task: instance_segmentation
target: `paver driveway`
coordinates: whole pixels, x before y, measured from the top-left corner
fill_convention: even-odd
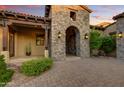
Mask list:
[[[58,86],[56,87],[62,86],[66,87],[67,86],[80,86],[78,87],[83,86],[124,86],[124,62],[122,61],[117,60],[114,58],[103,58],[105,57],[95,58],[81,59],[77,57],[68,57],[66,61],[62,62],[55,62],[54,65],[51,70],[48,71],[44,73],[37,77],[27,77],[22,75],[17,71],[13,78],[12,82],[8,83],[7,87],[8,86],[24,86],[28,87],[28,86],[32,87],[37,86],[37,87],[48,86]]]

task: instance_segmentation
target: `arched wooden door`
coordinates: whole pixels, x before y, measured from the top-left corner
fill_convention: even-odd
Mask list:
[[[70,27],[66,30],[66,55],[80,56],[79,55],[80,50],[79,52],[80,47],[80,43],[79,45],[80,40],[79,36],[80,38],[79,33],[79,32],[77,28],[72,26]]]

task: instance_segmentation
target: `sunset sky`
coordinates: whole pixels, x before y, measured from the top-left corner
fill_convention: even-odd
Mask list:
[[[91,5],[88,7],[94,11],[90,14],[90,24],[94,25],[98,24],[102,22],[113,22],[112,17],[122,12],[124,12],[124,4],[123,6],[119,5],[114,5],[116,6],[112,5]],[[13,5],[3,6],[5,5],[0,5],[0,9],[11,10],[18,12],[27,13],[34,15],[41,16],[45,15],[44,14],[44,6],[32,5],[19,5],[21,6],[17,5],[18,6]]]

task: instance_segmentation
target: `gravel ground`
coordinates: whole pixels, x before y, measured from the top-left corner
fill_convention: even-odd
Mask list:
[[[48,71],[45,72],[39,76],[35,77],[28,77],[21,74],[20,74],[18,70],[16,70],[16,72],[13,77],[12,81],[7,84],[8,87],[62,87],[77,87],[75,86],[82,87],[97,87],[97,86],[101,87],[108,86],[112,87],[117,86],[115,87],[122,86],[124,87],[124,62],[116,59],[115,58],[111,58],[103,57],[95,58],[81,59],[77,57],[68,57],[66,61],[62,62],[54,62],[54,64],[52,68]]]

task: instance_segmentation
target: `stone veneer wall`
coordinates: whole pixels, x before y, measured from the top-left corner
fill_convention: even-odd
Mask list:
[[[54,6],[52,6],[52,11],[50,12],[52,12],[51,16],[52,20],[51,25],[52,29],[51,27],[52,34],[51,32],[51,57],[55,60],[65,60],[66,56],[66,40],[65,42],[66,36],[66,32],[67,28],[71,26],[75,26],[79,30],[80,34],[80,56],[83,58],[91,56],[90,55],[89,42],[88,38],[87,40],[85,39],[84,38],[85,33],[89,33],[90,28],[89,27],[89,12],[88,12],[84,10],[80,10],[76,11],[76,21],[72,21],[70,17],[70,10],[62,11],[56,11],[55,13],[54,8]],[[58,38],[58,34],[59,30],[62,34],[61,38]],[[64,6],[61,6],[62,10]]]
[[[109,33],[114,32],[116,32],[116,23],[113,24],[109,26],[104,30],[105,34],[109,35]]]
[[[116,40],[117,44],[117,51],[116,49],[117,53],[117,58],[122,59],[124,59],[124,36],[123,38],[117,38],[117,42]],[[123,37],[124,35],[124,18],[121,18],[117,19],[117,33],[122,32],[123,33]]]

